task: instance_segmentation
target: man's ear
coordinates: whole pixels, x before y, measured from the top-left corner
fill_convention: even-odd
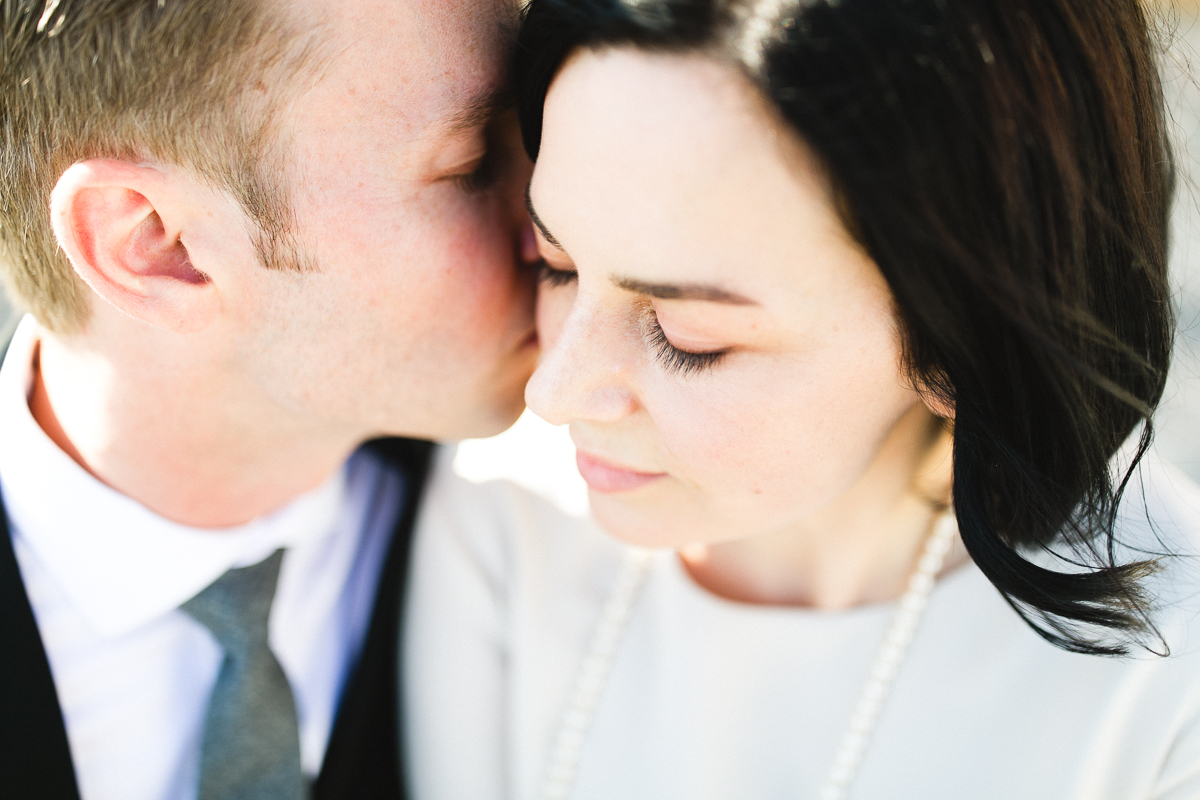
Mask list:
[[[202,331],[217,318],[220,308],[219,298],[208,276],[194,268],[182,239],[184,222],[192,218],[185,192],[171,185],[170,178],[155,168],[114,160],[95,159],[76,163],[63,173],[52,193],[50,207],[52,227],[59,244],[81,279],[105,300],[125,314],[179,334]]]

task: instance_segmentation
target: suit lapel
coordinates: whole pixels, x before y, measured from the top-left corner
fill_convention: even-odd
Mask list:
[[[0,786],[5,796],[46,800],[80,800],[65,727],[48,661],[17,564],[5,512],[0,504]]]
[[[362,653],[341,700],[322,768],[314,787],[313,800],[399,800],[406,797],[399,702],[401,610],[407,580],[411,538],[424,484],[428,475],[433,449],[431,442],[400,439],[380,439],[366,445],[406,477],[406,489],[403,510],[390,545]]]
[[[3,502],[0,498],[0,784],[6,796],[43,798],[47,800],[80,800],[64,722],[48,661],[18,567]],[[11,320],[0,338],[0,364],[7,352],[15,325]]]

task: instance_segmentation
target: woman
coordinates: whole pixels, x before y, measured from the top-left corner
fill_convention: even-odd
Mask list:
[[[528,199],[545,265],[538,321],[544,352],[526,397],[532,410],[554,423],[569,423],[597,522],[622,545],[500,486],[491,512],[427,519],[418,552],[414,607],[410,636],[409,699],[418,797],[731,798],[1200,798],[1200,658],[1189,657],[1186,562],[1158,556],[1194,545],[1198,490],[1160,466],[1141,467],[1169,359],[1172,323],[1164,264],[1172,174],[1147,23],[1133,0],[532,0],[520,38],[517,74],[525,147],[537,163]],[[436,485],[447,509],[462,489],[446,478]],[[1130,478],[1138,501],[1117,506]]]

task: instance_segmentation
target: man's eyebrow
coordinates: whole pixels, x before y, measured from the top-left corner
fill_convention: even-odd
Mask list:
[[[717,286],[702,284],[663,284],[646,282],[630,278],[615,277],[612,282],[621,289],[660,299],[669,300],[694,300],[741,306],[752,305],[760,305],[756,301]]]
[[[498,115],[512,106],[515,98],[510,88],[489,88],[469,100],[446,120],[444,131],[452,135],[487,125]]]
[[[541,233],[548,243],[560,250],[565,250],[554,236],[550,232],[538,216],[533,206],[531,198],[531,184],[526,186],[525,195],[525,202],[526,208],[531,220]]]

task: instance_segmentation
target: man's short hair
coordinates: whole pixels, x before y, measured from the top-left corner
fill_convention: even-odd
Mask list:
[[[0,58],[0,275],[13,299],[51,329],[64,334],[79,330],[89,317],[88,292],[55,242],[48,211],[50,193],[63,172],[74,163],[94,157],[183,165],[205,182],[234,194],[257,226],[256,246],[263,264],[272,268],[299,267],[283,170],[285,148],[273,120],[288,78],[308,66],[311,49],[265,0],[2,0],[3,28]]]

